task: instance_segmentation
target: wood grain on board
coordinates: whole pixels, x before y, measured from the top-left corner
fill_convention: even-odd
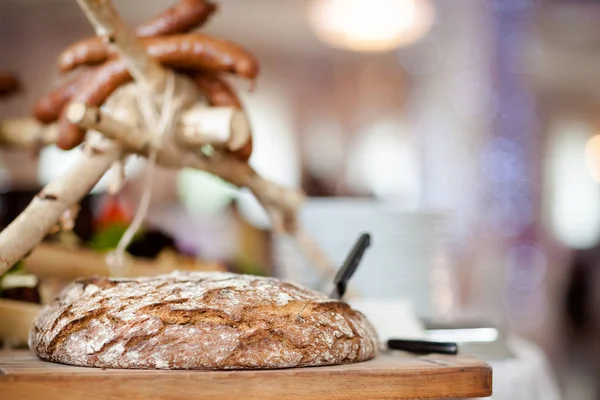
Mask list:
[[[400,352],[382,354],[373,360],[361,363],[339,366],[257,371],[187,371],[109,370],[68,366],[40,361],[28,350],[0,351],[0,396],[3,400],[52,399],[68,400],[83,399],[89,400],[113,398],[126,399],[195,399],[199,398],[240,399],[370,399],[446,399],[486,397],[491,395],[492,385],[492,374],[491,367],[479,360],[465,356],[445,356],[441,355],[415,356]]]

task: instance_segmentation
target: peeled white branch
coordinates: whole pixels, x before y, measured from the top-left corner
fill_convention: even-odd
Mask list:
[[[219,153],[214,157],[203,157],[197,153],[167,142],[160,147],[157,159],[161,166],[173,168],[195,168],[211,173],[239,187],[248,187],[255,195],[261,204],[268,210],[275,227],[279,232],[292,236],[307,258],[322,276],[331,276],[334,268],[317,244],[302,230],[297,221],[297,214],[305,199],[302,193],[281,186],[263,178],[248,164],[229,155]],[[120,156],[119,147],[115,144],[109,149],[101,152],[97,149],[90,152],[89,158],[85,157],[70,169],[66,176],[48,185],[43,192],[54,194],[68,200],[48,202],[35,199],[22,215],[0,234],[0,248],[9,249],[0,260],[0,275],[8,267],[21,258],[36,245],[69,207],[81,199]],[[75,102],[68,109],[67,116],[71,121],[86,129],[92,129],[115,141],[131,152],[146,156],[151,145],[150,135],[114,118],[104,111]],[[5,132],[0,131],[0,140],[6,140],[3,136]],[[28,234],[27,225],[35,231]]]
[[[293,214],[297,212],[303,203],[304,197],[300,192],[294,191],[262,178],[249,164],[230,155],[220,153],[212,157],[203,157],[196,151],[190,151],[165,141],[158,150],[157,161],[160,166],[171,168],[195,168],[211,173],[237,186],[248,187],[265,207],[274,207],[284,212]],[[130,151],[147,157],[150,143],[147,135],[123,122],[114,119],[102,110],[79,103],[70,105],[67,115],[70,121],[86,129],[93,129],[121,144]]]
[[[164,88],[167,76],[166,72],[160,64],[148,56],[144,47],[138,39],[133,29],[126,25],[122,20],[109,0],[76,0],[93,26],[98,36],[102,37],[105,41],[114,46],[121,58],[125,61],[130,72],[136,81],[142,84],[151,92],[157,93]]]
[[[125,186],[126,181],[125,166],[125,160],[124,158],[114,162],[110,170],[112,176],[108,186],[107,191],[110,195],[115,195],[122,191]]]
[[[184,146],[192,148],[198,148],[206,144],[218,146],[223,146],[232,151],[240,150],[250,139],[251,133],[249,123],[244,113],[240,109],[232,107],[209,107],[199,104],[182,113],[180,119],[180,126],[177,132],[177,138]]]
[[[291,233],[301,251],[303,252],[307,260],[309,261],[320,276],[322,282],[330,282],[333,280],[336,270],[335,266],[333,265],[331,261],[312,237],[306,232],[302,226],[301,227],[296,220],[296,227]]]
[[[58,128],[54,125],[43,125],[31,118],[8,118],[0,121],[0,145],[9,147],[30,148],[34,148],[38,146],[45,146],[56,142],[58,135]]]
[[[82,103],[71,103],[66,112],[66,117],[71,123],[76,124],[83,128],[94,130],[111,139],[115,140],[126,149],[135,152],[140,152],[144,149],[148,149],[151,145],[151,136],[148,132],[144,132],[125,124],[114,118],[109,114],[97,108],[88,106]]]
[[[61,176],[48,183],[18,217],[0,233],[0,275],[6,272],[10,267],[23,258],[38,244],[57,223],[64,212],[88,194],[109,168],[111,164],[121,156],[121,148],[117,145],[109,144],[102,148],[94,148],[90,154],[82,154],[78,160]]]
[[[203,105],[199,105],[187,110],[181,114],[180,121],[175,132],[175,136],[180,144],[190,149],[197,150],[202,146],[208,144],[226,148],[233,151],[240,149],[250,138],[250,131],[249,124],[244,114],[238,109],[227,107],[207,107]],[[68,107],[66,116],[69,121],[84,128],[95,130],[112,139],[117,140],[126,148],[138,153],[151,144],[151,135],[138,129],[132,129],[128,123],[120,121],[107,112],[94,107],[90,107],[82,103],[71,103]]]
[[[255,195],[261,204],[268,210],[276,231],[292,236],[307,258],[323,277],[330,277],[335,268],[312,238],[297,224],[297,214],[304,201],[302,193],[281,186],[263,178],[253,170],[251,166],[229,155],[221,154],[211,158],[199,156],[197,152],[189,151],[168,143],[159,149],[158,158],[159,164],[165,167],[178,168],[188,167],[207,171],[239,187],[248,187]],[[66,176],[48,185],[43,193],[60,194],[60,198],[69,200],[48,202],[36,199],[16,221],[0,233],[0,248],[9,249],[0,260],[0,275],[8,267],[21,258],[37,244],[71,204],[77,203],[95,184],[109,167],[120,158],[119,146],[113,145],[110,149],[103,152],[93,151],[70,169]],[[151,145],[150,135],[114,118],[104,111],[75,102],[68,108],[67,115],[70,121],[86,129],[93,129],[114,140],[129,151],[146,156]],[[0,142],[11,143],[22,146],[37,143],[32,132],[40,127],[33,120],[22,119],[19,123],[9,124],[0,124],[0,127],[12,126],[19,129],[0,129]],[[30,234],[26,234],[28,224],[36,230]],[[54,139],[48,134],[44,143],[49,143]],[[46,132],[55,132],[55,128],[46,127]],[[35,220],[35,215],[40,215],[39,223]],[[192,115],[194,108],[187,111],[188,115]],[[195,118],[186,118],[191,123]],[[180,125],[189,129],[190,125]],[[20,141],[24,137],[30,138]]]

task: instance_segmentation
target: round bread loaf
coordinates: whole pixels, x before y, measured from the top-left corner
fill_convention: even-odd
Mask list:
[[[29,337],[29,346],[40,359],[78,366],[110,368],[156,369],[263,369],[330,365],[363,361],[375,356],[378,346],[376,332],[364,316],[343,302],[330,299],[324,295],[278,279],[218,272],[195,272],[129,279],[95,277],[76,281],[68,286],[55,301],[44,308],[35,321]]]

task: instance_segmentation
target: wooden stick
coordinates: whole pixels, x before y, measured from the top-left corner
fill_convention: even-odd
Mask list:
[[[294,241],[310,265],[318,274],[322,282],[331,282],[336,272],[335,266],[298,220],[298,209],[290,209],[286,212],[280,204],[275,203],[276,197],[271,200],[269,205],[265,206],[265,199],[260,203],[265,207],[273,225],[272,229],[275,234],[284,235],[289,235]],[[261,189],[255,193],[258,199],[262,194]],[[294,204],[289,202],[287,204]]]
[[[207,171],[237,186],[256,186],[261,192],[263,186],[267,189],[264,197],[268,199],[270,195],[279,196],[286,189],[273,188],[263,179],[245,162],[241,161],[230,155],[220,155],[210,158],[200,156],[197,151],[190,151],[168,141],[163,141],[162,145],[158,150],[157,162],[163,167],[172,168],[178,168],[189,167]],[[147,157],[152,144],[147,134],[134,129],[128,124],[115,119],[102,110],[79,103],[75,103],[70,106],[67,117],[72,122],[85,129],[94,129],[103,135],[120,143],[130,151]]]
[[[213,158],[203,158],[194,153],[188,153],[183,156],[181,152],[169,152],[168,147],[159,148],[158,159],[160,163],[173,167],[190,167],[206,171],[240,187],[248,187],[255,195],[261,204],[268,210],[275,230],[280,230],[292,236],[309,261],[323,278],[330,279],[335,272],[334,266],[319,247],[297,222],[297,214],[304,201],[304,196],[299,192],[281,186],[263,178],[253,170],[251,166],[230,156],[219,155]],[[136,134],[131,135],[132,129],[124,123],[115,120],[106,115],[103,111],[80,104],[75,104],[70,107],[75,108],[80,118],[69,119],[87,129],[95,129],[109,137],[125,144],[130,150],[146,156],[148,149],[144,142],[128,142],[129,138],[138,138],[143,136]]]
[[[141,131],[123,123],[115,119],[109,114],[95,107],[88,106],[82,103],[71,103],[68,108],[66,113],[66,117],[70,122],[83,128],[97,131],[103,135],[118,142],[127,150],[146,153],[149,149],[151,145],[151,135],[147,132]]]
[[[296,220],[296,225],[295,230],[291,232],[292,237],[294,238],[298,246],[308,260],[319,275],[322,282],[331,282],[335,276],[336,268],[331,261],[310,235],[302,228]]]
[[[296,216],[304,201],[304,197],[301,192],[288,189],[263,178],[248,164],[228,155],[220,154],[211,158],[200,157],[196,152],[182,152],[182,149],[167,144],[159,149],[158,160],[162,166],[174,168],[191,167],[209,172],[239,187],[247,187],[253,192],[260,202],[269,212],[275,230],[292,235],[307,258],[323,277],[333,274],[334,268],[331,263],[315,242],[301,229],[296,220]],[[113,118],[107,113],[96,108],[86,106],[80,103],[74,103],[69,107],[66,118],[84,128],[96,130],[107,137],[118,141],[130,151],[146,156],[151,145],[150,136],[147,132],[141,132],[124,123]],[[195,118],[188,118],[192,122]]]
[[[334,265],[315,241],[304,229],[296,217],[304,201],[304,195],[300,192],[279,185],[260,176],[249,164],[236,162],[237,160],[224,157],[206,161],[193,158],[189,163],[187,159],[182,160],[185,166],[204,170],[240,187],[248,187],[257,198],[259,202],[267,211],[272,222],[274,231],[278,233],[288,234],[292,237],[311,265],[323,279],[328,280],[334,276],[336,269]]]
[[[299,211],[304,201],[304,195],[300,192],[289,189],[278,185],[261,177],[255,173],[246,185],[255,195],[259,201],[267,211],[273,225],[274,232],[280,234],[287,234],[291,236],[299,248],[304,254],[307,260],[320,276],[322,281],[330,281],[335,274],[336,270],[335,266],[319,246],[303,227],[298,218]]]
[[[103,148],[93,148],[89,154],[82,154],[78,160],[67,170],[65,174],[53,180],[37,195],[23,212],[0,233],[0,275],[4,274],[10,267],[23,258],[38,244],[42,241],[49,231],[59,220],[63,213],[87,194],[101,178],[113,162],[120,158],[122,152],[121,148],[117,145],[111,143]]]
[[[124,23],[109,0],[76,0],[93,26],[97,35],[101,37],[108,43],[114,47],[126,64],[133,78],[147,88],[149,93],[160,93],[165,87],[167,75],[166,72],[160,64],[148,56],[144,47],[138,39],[134,30]]]
[[[251,166],[248,166],[252,173],[243,186],[248,187],[255,195],[261,204],[267,209],[274,208],[286,214],[281,216],[282,218],[288,215],[295,215],[303,205],[305,200],[305,196],[302,192],[285,187],[268,180],[259,175]]]
[[[207,107],[203,105],[198,105],[185,111],[181,116],[180,123],[174,134],[179,143],[190,149],[197,150],[203,145],[208,144],[222,146],[234,151],[240,148],[250,139],[250,131],[248,122],[244,114],[240,110],[230,107]],[[110,138],[118,141],[129,150],[139,153],[147,153],[147,146],[153,145],[150,133],[133,129],[126,123],[113,118],[109,112],[80,103],[71,103],[67,110],[66,116],[69,121],[86,129],[95,130]]]
[[[236,186],[251,186],[264,193],[263,197],[269,201],[279,201],[270,197],[283,195],[285,189],[264,180],[246,163],[228,155],[220,155],[210,158],[200,156],[197,151],[190,151],[164,140],[158,152],[157,160],[160,165],[169,168],[178,168],[189,167],[207,171],[220,177]],[[105,111],[80,103],[74,103],[69,107],[67,118],[72,122],[85,129],[93,129],[105,136],[122,144],[127,150],[148,157],[149,148],[153,146],[148,135],[133,128],[127,124],[111,117]],[[289,206],[296,209],[295,205]]]
[[[111,195],[116,195],[122,191],[126,183],[125,164],[126,161],[124,157],[119,160],[114,162],[110,170],[112,174],[107,190],[107,193]]]
[[[9,147],[28,148],[34,148],[38,146],[44,146],[55,143],[58,137],[58,129],[56,125],[43,125],[31,118],[9,118],[0,121],[0,145]]]
[[[207,107],[201,104],[198,104],[182,113],[180,120],[180,129],[177,130],[177,138],[184,146],[197,149],[206,144],[219,146],[223,146],[232,151],[240,150],[250,139],[251,133],[249,123],[244,113],[240,109],[233,107]]]
[[[196,152],[185,152],[180,149],[167,144],[159,149],[157,160],[163,166],[173,168],[191,167],[211,173],[239,187],[248,187],[265,207],[273,207],[291,215],[296,214],[304,201],[304,197],[302,193],[284,187],[263,178],[247,163],[239,160],[232,156],[222,154],[209,158],[199,156]],[[150,144],[149,135],[134,129],[124,122],[118,121],[102,110],[79,103],[70,104],[67,117],[70,121],[86,129],[94,129],[109,138],[120,142],[130,151],[147,157]]]

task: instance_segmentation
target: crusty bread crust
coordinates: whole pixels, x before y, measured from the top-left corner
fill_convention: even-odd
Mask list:
[[[29,346],[40,359],[72,365],[108,368],[159,369],[263,369],[330,365],[363,361],[375,356],[378,346],[376,332],[364,316],[343,302],[332,300],[320,293],[278,279],[218,272],[195,272],[129,279],[106,278],[100,277],[79,280],[69,285],[53,303],[45,307],[36,320],[30,333]]]

